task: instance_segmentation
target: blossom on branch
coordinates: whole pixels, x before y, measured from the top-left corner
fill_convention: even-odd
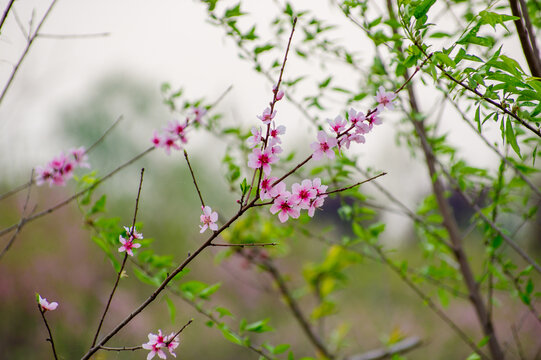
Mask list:
[[[384,109],[385,108],[391,109],[391,111],[394,107],[392,103],[396,96],[396,93],[392,92],[386,92],[384,87],[380,86],[376,94],[376,100],[378,103],[378,108],[380,111]]]
[[[283,223],[288,220],[289,217],[296,218],[300,217],[300,209],[292,200],[289,192],[286,191],[274,200],[274,202],[270,209],[270,213],[274,214],[278,213],[279,220]]]
[[[218,216],[217,212],[213,212],[210,206],[202,206],[203,213],[200,217],[200,220],[203,225],[199,225],[200,229],[200,233],[202,233],[209,228],[213,231],[217,231],[218,229],[216,222],[218,220]]]
[[[66,185],[66,181],[72,177],[73,177],[73,172],[76,167],[83,167],[90,168],[90,165],[87,161],[86,151],[84,147],[80,147],[77,149],[71,149],[68,154],[72,156],[67,156],[63,153],[55,157],[45,166],[37,166],[35,170],[36,175],[35,179],[36,185],[40,186],[46,182],[49,183],[49,186],[55,185],[62,186]]]
[[[319,131],[317,137],[318,141],[311,144],[311,148],[314,150],[313,157],[314,160],[318,160],[322,159],[326,155],[330,159],[335,159],[335,152],[331,149],[337,146],[337,142],[336,138],[328,136],[324,131]]]
[[[270,124],[270,123],[275,116],[276,114],[276,110],[274,110],[271,114],[271,110],[270,107],[268,107],[263,111],[262,115],[258,115],[257,117],[266,125]]]
[[[268,148],[263,151],[259,148],[255,148],[252,153],[248,157],[248,166],[253,169],[262,168],[264,173],[268,176],[272,170],[270,165],[278,160],[277,156],[273,154],[272,148]]]
[[[157,335],[149,332],[148,336],[149,342],[142,344],[142,348],[150,351],[147,356],[147,360],[151,360],[156,355],[162,359],[166,359],[166,354],[163,349],[167,349],[172,356],[176,357],[174,350],[178,347],[179,343],[178,337],[173,333],[167,336],[163,336],[162,332],[163,331],[159,330]]]
[[[38,301],[39,305],[43,312],[47,311],[51,311],[55,310],[58,306],[58,303],[56,302],[48,302],[47,299],[43,298],[38,294]]]
[[[120,235],[119,240],[122,245],[118,250],[120,252],[126,251],[127,255],[133,256],[133,252],[132,249],[141,247],[141,244],[133,242],[135,239],[139,240],[143,239],[143,234],[136,231],[134,227],[127,228],[129,227],[123,226],[127,234],[127,239]]]

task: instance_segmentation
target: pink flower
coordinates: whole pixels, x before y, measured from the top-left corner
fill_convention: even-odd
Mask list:
[[[163,143],[163,139],[162,138],[158,133],[156,130],[154,130],[152,139],[151,140],[154,145],[156,148],[161,147]]]
[[[194,120],[197,123],[203,124],[202,120],[202,116],[204,116],[207,112],[207,110],[203,108],[199,107],[194,107],[192,111],[195,117]]]
[[[180,145],[176,142],[177,139],[171,134],[165,134],[163,138],[161,139],[163,140],[161,146],[165,148],[166,153],[169,155],[171,151],[171,148],[179,150],[181,149]]]
[[[49,182],[49,186],[52,186],[53,182],[52,181],[54,170],[48,167],[49,166],[45,167],[38,166],[35,170],[36,174],[36,179],[35,177],[36,185],[39,186],[46,182]]]
[[[264,173],[268,176],[272,170],[270,165],[278,160],[278,157],[273,154],[271,149],[267,148],[262,152],[260,148],[255,148],[252,153],[248,157],[248,167],[255,169],[262,168]]]
[[[124,228],[131,240],[138,239],[143,239],[143,234],[136,231],[134,227],[127,228],[129,227],[124,226]]]
[[[49,303],[45,298],[42,298],[38,293],[38,302],[43,312],[47,311],[51,311],[55,310],[58,306],[58,304],[57,302],[53,302]]]
[[[294,204],[290,197],[289,192],[284,192],[282,195],[275,199],[273,204],[270,209],[270,213],[274,214],[278,213],[279,220],[283,223],[288,220],[289,217],[296,218],[300,217],[300,210],[298,206]]]
[[[378,103],[378,108],[381,112],[386,106],[387,108],[392,110],[394,107],[392,103],[396,96],[396,93],[392,92],[385,92],[385,88],[382,86],[380,86],[376,94],[376,100]]]
[[[367,118],[368,124],[370,131],[373,127],[373,125],[379,125],[382,123],[380,118],[379,117],[380,107],[376,108],[374,112]]]
[[[313,218],[316,208],[321,208],[319,207],[323,206],[324,200],[328,195],[324,194],[329,186],[323,185],[321,184],[321,180],[320,178],[316,178],[312,180],[312,187],[317,193],[317,197],[310,203],[310,207],[308,209],[308,215]]]
[[[130,237],[126,240],[121,234],[119,237],[119,241],[120,241],[122,245],[118,250],[118,252],[122,252],[126,251],[128,255],[132,256],[134,255],[132,249],[141,247],[141,244],[133,242],[134,238]]]
[[[347,124],[347,120],[342,117],[343,116],[338,115],[334,120],[327,119],[332,131],[337,134],[338,134],[344,130]]]
[[[172,135],[175,135],[179,137],[182,143],[187,143],[186,132],[186,130],[188,126],[188,121],[187,121],[183,124],[182,124],[177,120],[173,120],[175,121],[170,121],[165,129],[168,132]]]
[[[217,212],[213,212],[210,206],[202,206],[203,213],[200,217],[200,220],[202,224],[203,222],[203,226],[199,225],[200,229],[200,233],[202,233],[208,228],[209,228],[214,231],[217,231],[218,229],[216,222],[218,220],[218,216]]]
[[[149,342],[142,344],[142,348],[150,351],[147,356],[147,360],[151,360],[156,354],[162,359],[166,359],[166,355],[163,349],[165,346],[165,339],[162,334],[161,330],[159,330],[159,334],[157,335],[150,333],[148,335]]]
[[[268,106],[263,112],[261,116],[257,116],[263,123],[267,125],[270,124],[270,123],[275,116],[276,114],[276,110],[273,111],[271,115],[271,110]]]
[[[286,191],[286,185],[282,180],[281,182],[277,184],[270,190],[270,194],[271,198],[276,198],[281,196],[285,196],[289,197],[290,196],[290,192]]]
[[[250,137],[246,140],[247,144],[250,149],[254,148],[256,146],[261,143],[262,137],[261,130],[260,128],[252,127],[251,131],[252,135],[251,137]]]
[[[284,125],[279,125],[281,126],[276,127],[275,122],[272,122],[272,125],[269,132],[269,135],[271,139],[273,145],[276,144],[281,143],[281,138],[280,140],[279,135],[281,135],[285,134],[286,128]]]
[[[349,119],[351,122],[355,127],[357,133],[364,134],[368,133],[370,130],[369,126],[365,123],[366,117],[364,113],[362,112],[357,112],[354,108],[350,108],[348,115]]]
[[[282,90],[278,90],[277,87],[278,84],[275,84],[273,87],[273,93],[277,94],[276,95],[276,101],[280,101],[283,97],[284,96],[284,92]]]
[[[317,134],[318,141],[311,144],[312,149],[314,150],[313,157],[314,160],[318,160],[322,159],[325,154],[330,159],[334,159],[335,155],[334,151],[331,149],[337,145],[337,141],[336,138],[330,137],[323,131],[319,131],[318,136]]]
[[[320,208],[323,205],[324,201],[324,197],[317,197],[316,199],[312,201],[309,208],[308,209],[308,213],[309,217],[313,217],[315,213],[316,208]]]
[[[317,195],[317,191],[312,187],[312,181],[308,179],[304,179],[300,185],[296,183],[292,185],[292,190],[291,201],[302,209],[309,209],[311,200],[315,199]]]
[[[174,351],[179,345],[179,343],[178,336],[175,336],[175,333],[171,333],[171,334],[167,336],[165,341],[166,343],[167,348],[172,356],[176,357],[176,355],[174,352]]]
[[[351,142],[361,143],[365,143],[365,137],[358,133],[354,133],[356,134],[346,134],[341,138],[339,143],[339,147],[345,146],[348,150]]]
[[[279,178],[275,177],[270,177],[264,176],[261,182],[260,187],[260,198],[261,200],[270,199],[272,198],[271,193],[272,187],[273,189],[272,184]]]
[[[84,147],[80,147],[76,149],[75,148],[70,150],[70,153],[73,157],[75,161],[75,165],[81,167],[90,168],[90,164],[86,161],[88,161],[88,156],[86,155],[86,151]]]

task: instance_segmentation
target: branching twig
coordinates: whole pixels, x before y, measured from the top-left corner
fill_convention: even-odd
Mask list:
[[[21,229],[25,219],[25,215],[28,204],[30,199],[31,187],[32,186],[28,186],[28,189],[26,198],[21,215],[21,219],[14,234],[12,236],[0,254],[0,260],[11,247],[15,241],[15,240]],[[33,177],[34,171],[33,169],[31,172],[29,184],[31,185]]]
[[[126,251],[120,268],[117,275],[114,286],[110,294],[105,308],[100,320],[98,327],[94,336],[93,341],[91,347],[95,345],[104,320],[110,306],[113,297],[115,293],[117,288],[125,266],[128,256],[128,252]],[[131,237],[135,231],[135,226],[138,209],[139,202],[143,179],[144,172],[144,168],[142,168],[141,171],[139,186],[137,195],[136,200],[134,214],[132,224],[129,235]]]
[[[58,0],[52,0],[52,1],[49,7],[46,11],[33,34],[29,36],[27,44],[23,52],[18,61],[14,67],[7,82],[4,87],[0,95],[0,104],[1,104],[10,86],[11,85],[18,70],[29,50],[34,41],[37,37],[42,26],[46,19],[49,15],[57,1]]]

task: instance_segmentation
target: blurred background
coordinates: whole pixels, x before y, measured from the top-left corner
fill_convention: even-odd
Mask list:
[[[242,126],[248,131],[271,98],[272,83],[254,72],[250,65],[238,57],[234,43],[225,37],[222,29],[209,25],[206,6],[196,1],[59,1],[49,15],[0,106],[0,194],[28,181],[30,170],[72,147],[89,146],[121,115],[122,121],[89,156],[92,167],[101,176],[150,146],[151,133],[175,117],[163,103],[162,84],[169,83],[172,89],[184,89],[183,96],[212,103],[233,86],[211,113],[221,113],[224,126]],[[109,261],[91,239],[92,232],[75,202],[25,227],[8,253],[0,261],[0,355],[4,359],[51,359],[46,333],[35,303],[35,292],[60,304],[58,310],[47,314],[62,359],[78,358],[87,350],[115,276]],[[385,265],[367,260],[347,271],[351,287],[341,289],[336,296],[342,308],[329,322],[349,329],[348,353],[360,353],[387,344],[390,337],[419,336],[424,344],[411,354],[414,359],[464,359],[470,351]],[[130,225],[141,167],[146,169],[138,216],[144,236],[154,239],[155,252],[172,255],[177,262],[199,246],[204,237],[199,234],[199,202],[181,152],[168,156],[157,150],[116,175],[97,190],[96,198],[107,193],[106,216],[119,218],[120,225]],[[223,284],[210,303],[225,306],[240,317],[255,320],[270,317],[275,331],[253,339],[277,344],[290,341],[297,357],[314,355],[306,339],[288,313],[270,277],[234,254],[220,263],[214,260],[219,250],[203,253],[191,267],[186,279]],[[256,354],[225,340],[219,331],[205,327],[206,319],[183,301],[170,297],[177,307],[173,323],[167,301],[162,297],[115,338],[114,346],[135,346],[147,341],[147,332],[172,332],[193,317],[195,321],[184,333],[177,354],[182,359],[256,359]],[[365,166],[389,172],[380,182],[410,208],[416,208],[429,191],[429,180],[422,163],[396,145],[396,113],[385,113],[384,124],[368,135],[366,144],[354,150]],[[228,170],[221,161],[228,141],[201,130],[190,135],[188,150],[201,190],[223,220],[236,209],[236,198],[223,176]],[[29,25],[34,29],[49,5],[49,1],[18,0],[0,33],[0,81],[5,84],[25,47]],[[279,103],[277,121],[288,125],[283,145],[287,152],[296,151],[299,159],[306,156],[317,131],[295,107],[285,101]],[[414,244],[416,235],[408,218],[381,209],[376,218],[388,223],[381,240],[394,247],[413,264],[422,264],[422,255]],[[147,297],[153,289],[129,275],[118,290],[103,330],[107,331]],[[331,202],[309,227],[329,238],[337,239],[350,233],[336,214],[338,204]],[[476,153],[471,162],[496,167],[495,157],[472,140],[474,136],[450,121],[442,126],[454,129],[461,154]],[[73,179],[65,188],[33,187],[28,208],[45,209],[70,195],[78,188]],[[286,246],[291,253],[303,253],[308,261],[320,261],[328,246],[307,237],[285,237]],[[26,199],[25,191],[0,202],[0,224],[3,228],[18,221]],[[477,324],[466,301],[453,301],[446,311],[463,326],[466,333],[477,333]],[[372,46],[345,26],[336,33],[369,64],[374,56]],[[276,259],[291,285],[302,295],[302,269],[293,255]],[[328,1],[300,1],[296,4],[332,21],[342,17]],[[100,352],[95,359],[118,359],[145,358],[146,352]],[[525,344],[539,342],[540,328],[532,321],[525,319],[523,331],[532,335],[523,339]],[[264,5],[246,4],[253,19],[268,17]],[[301,74],[304,64],[291,60],[285,72]],[[333,118],[341,109],[330,106],[319,115]],[[527,228],[524,235],[539,240],[539,228]],[[429,110],[433,95],[420,88]],[[374,188],[367,184],[362,191],[377,198]],[[311,76],[322,77],[326,69],[314,69]],[[515,316],[514,304],[501,303],[509,308],[509,316]],[[498,136],[497,129],[487,129],[487,136]],[[0,9],[5,9],[9,1],[0,0]],[[10,235],[0,238],[3,248]],[[328,231],[330,224],[338,228]]]

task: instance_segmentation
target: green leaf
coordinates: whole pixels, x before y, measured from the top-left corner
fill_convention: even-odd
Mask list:
[[[240,7],[240,2],[235,6],[226,10],[224,16],[226,18],[234,17],[243,15],[245,14],[241,12]]]
[[[216,283],[216,284],[209,286],[199,292],[198,296],[203,299],[207,299],[221,287],[221,283]]]
[[[479,360],[482,358],[476,353],[474,353],[469,356],[468,357],[466,360]]]
[[[274,329],[268,325],[267,324],[269,320],[270,319],[265,319],[249,324],[247,324],[244,328],[244,330],[253,332],[258,333],[273,331]]]
[[[94,204],[91,209],[87,212],[87,216],[89,216],[98,213],[105,212],[106,199],[106,195],[102,195]]]
[[[271,44],[266,44],[266,45],[255,47],[254,52],[257,55],[264,52],[268,51],[274,48],[275,46]]]
[[[423,0],[415,9],[413,14],[416,19],[420,19],[422,17],[426,15],[429,10],[434,4],[437,0]]]
[[[220,318],[227,316],[232,317],[232,313],[226,308],[224,307],[216,307],[214,310],[218,313]]]
[[[231,330],[227,325],[222,323],[223,324],[218,324],[218,327],[222,333],[225,339],[233,343],[238,345],[242,345],[244,340]]]
[[[506,135],[507,143],[511,146],[518,156],[522,158],[521,154],[520,153],[520,149],[517,142],[513,129],[510,118],[508,116],[506,123]]]
[[[176,312],[176,308],[174,302],[167,296],[164,297],[164,298],[167,304],[172,324],[176,323],[175,322]]]
[[[135,275],[140,281],[149,285],[155,286],[159,286],[160,285],[160,281],[159,280],[155,278],[150,276],[138,268],[137,267],[133,267],[133,271]]]

